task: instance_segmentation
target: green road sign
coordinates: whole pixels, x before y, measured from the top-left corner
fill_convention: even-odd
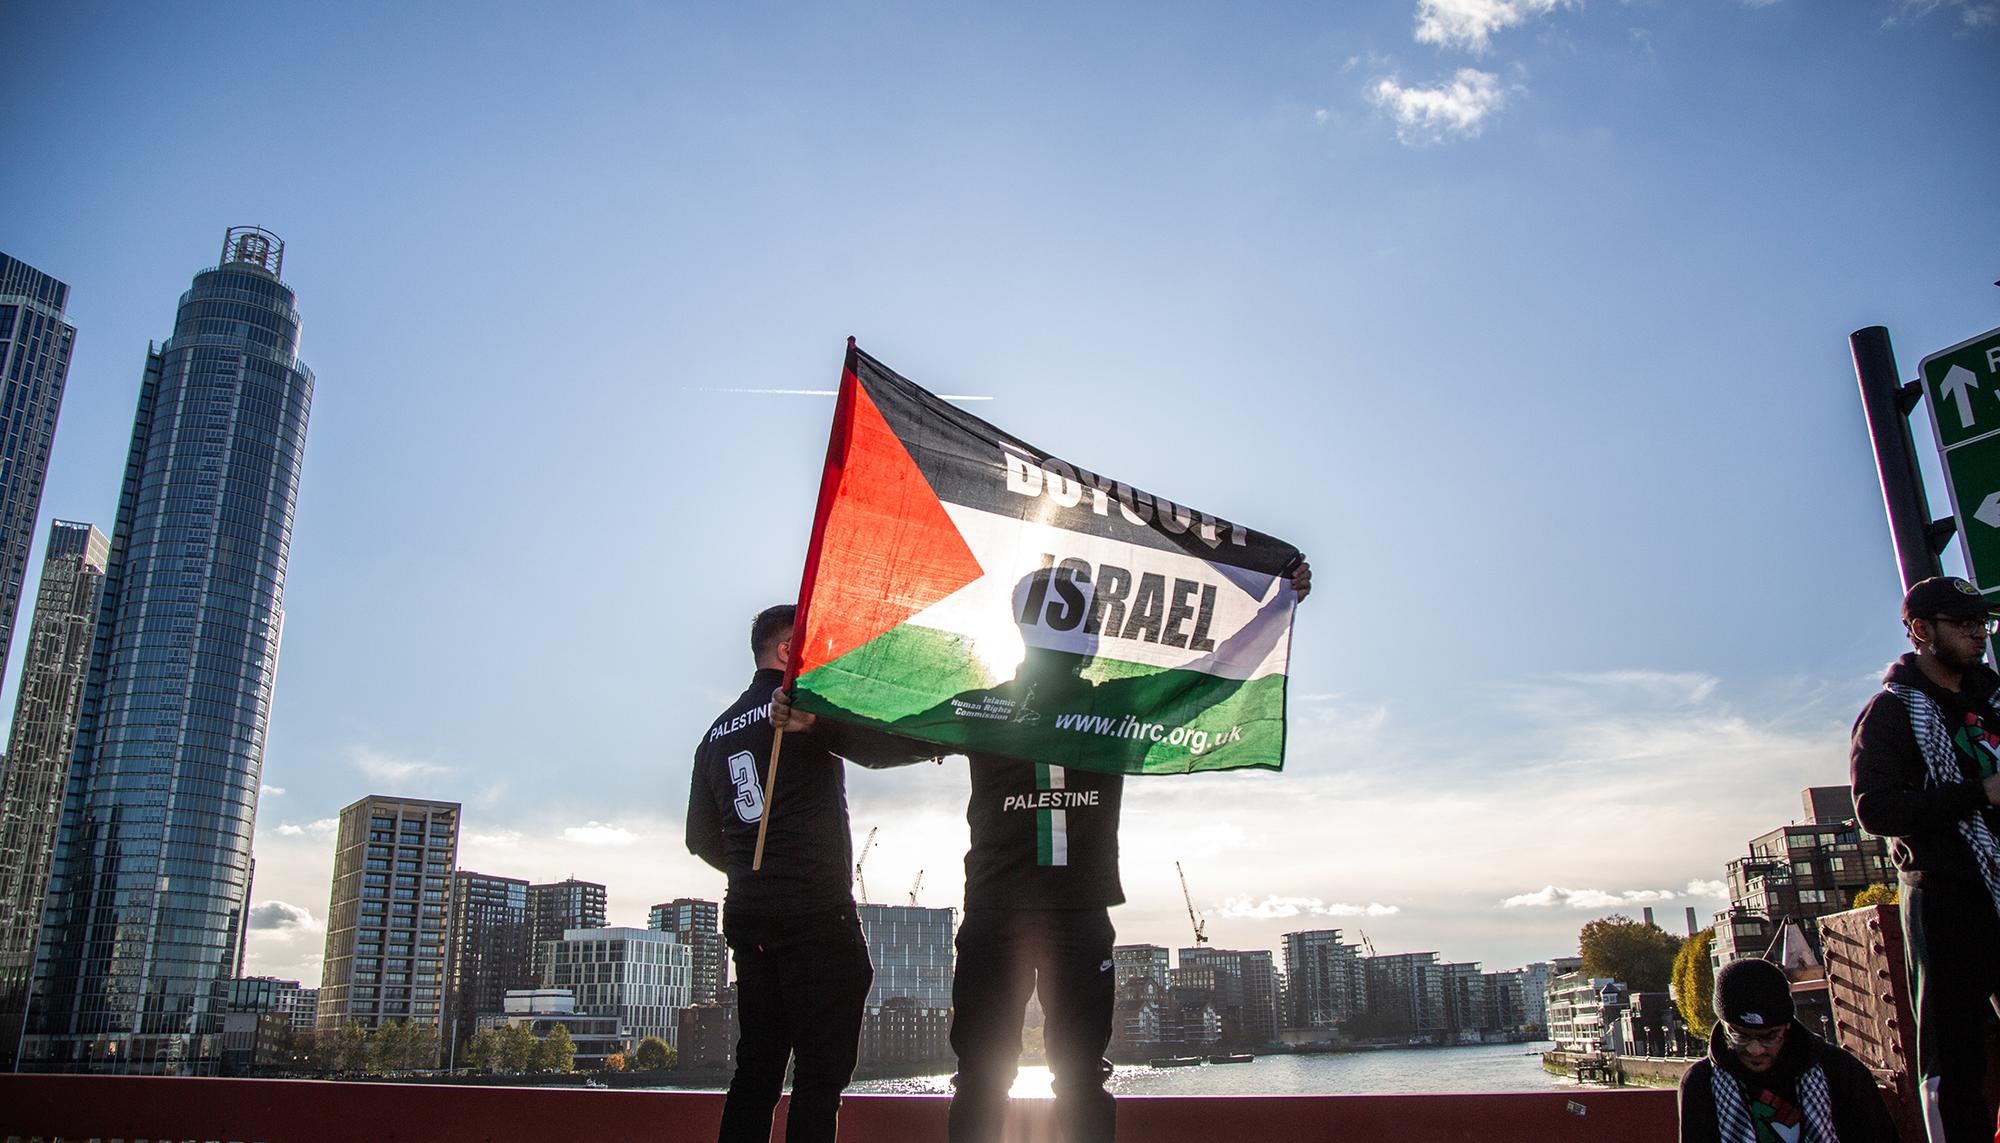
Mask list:
[[[2000,598],[2000,328],[1922,359],[1920,374],[1944,468],[1963,553],[1971,578],[1991,597]]]

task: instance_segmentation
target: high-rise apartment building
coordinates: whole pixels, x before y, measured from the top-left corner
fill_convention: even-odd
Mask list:
[[[1261,1046],[1278,1040],[1278,1002],[1275,964],[1270,950],[1230,950],[1199,946],[1179,949],[1178,962],[1182,969],[1207,967],[1216,971],[1212,1003],[1222,1019],[1224,1041],[1237,1046]]]
[[[65,320],[67,284],[0,252],[0,682],[4,677],[48,462],[69,367],[76,329]]]
[[[172,337],[147,356],[111,545],[40,938],[25,1067],[172,1073],[211,1071],[219,1056],[222,981],[235,975],[250,888],[252,836],[278,657],[285,576],[314,379],[298,357],[299,316],[293,292],[281,279],[283,243],[259,228],[233,228],[226,233],[219,266],[199,272],[180,302]]]
[[[690,948],[692,1004],[716,1004],[728,982],[728,950],[719,927],[719,907],[716,902],[700,899],[678,898],[673,901],[654,905],[649,911],[648,929],[674,933],[677,939]]]
[[[390,1020],[420,1023],[444,1033],[441,1021],[452,875],[455,869],[461,818],[460,803],[371,795],[342,809],[339,819],[318,1012],[318,1029],[329,1034],[352,1019],[371,1030]]]
[[[1327,1038],[1345,1022],[1368,1008],[1367,975],[1358,946],[1342,943],[1342,929],[1321,929],[1283,934],[1283,955],[1288,983],[1285,1028],[1306,1033],[1324,1033],[1317,1038]]]
[[[1368,978],[1370,1030],[1379,1035],[1411,1036],[1437,1043],[1447,1028],[1444,972],[1436,951],[1377,955],[1363,959]]]
[[[460,870],[453,873],[447,946],[445,1034],[447,1042],[468,1040],[479,1026],[478,1017],[502,1013],[507,992],[532,988],[527,881]]]
[[[873,904],[859,904],[856,910],[866,939],[875,973],[866,1004],[876,1008],[895,998],[908,998],[919,1008],[950,1008],[954,958],[953,942],[955,909]]]
[[[42,570],[7,756],[0,764],[0,1058],[12,1061],[22,1031],[48,873],[86,675],[108,548],[106,537],[91,525],[54,520]]]
[[[560,882],[528,886],[528,904],[531,932],[531,973],[539,987],[547,984],[549,942],[560,940],[565,932],[572,929],[598,929],[606,926],[607,894],[605,885],[570,878]]]

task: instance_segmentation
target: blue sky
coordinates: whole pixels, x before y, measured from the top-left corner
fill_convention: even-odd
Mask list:
[[[1907,377],[1922,355],[1999,325],[2000,4],[1963,2],[1387,0],[1321,5],[578,5],[13,5],[0,51],[1,248],[69,282],[78,342],[42,515],[109,525],[146,343],[170,334],[175,300],[234,223],[276,230],[305,319],[303,356],[319,378],[288,585],[285,641],[259,821],[252,969],[316,979],[337,809],[370,791],[465,801],[465,866],[497,874],[607,881],[614,923],[641,923],[650,902],[722,889],[679,844],[689,756],[699,732],[747,681],[747,617],[795,592],[831,402],[719,390],[832,387],[845,336],[935,391],[990,395],[979,414],[1093,469],[1283,536],[1312,554],[1317,583],[1294,637],[1291,749],[1286,772],[1135,781],[1128,795],[1121,939],[1185,944],[1178,859],[1221,947],[1273,947],[1292,928],[1365,929],[1381,951],[1430,950],[1497,969],[1571,951],[1578,925],[1615,909],[1714,912],[1723,865],[1751,836],[1797,817],[1800,788],[1845,781],[1845,728],[1899,645],[1898,586],[1844,339],[1858,326],[1889,325]],[[874,898],[957,904],[965,775],[950,766],[851,779],[855,829],[882,829],[867,872]]]

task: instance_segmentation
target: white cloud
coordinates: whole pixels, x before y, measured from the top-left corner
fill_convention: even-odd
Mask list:
[[[1404,86],[1393,76],[1378,80],[1371,91],[1370,100],[1388,113],[1396,124],[1398,137],[1408,145],[1478,136],[1487,118],[1504,108],[1508,94],[1495,74],[1469,68],[1459,69],[1450,82],[1431,87]]]
[[[1489,48],[1492,34],[1550,12],[1564,5],[1564,0],[1418,0],[1416,41],[1481,54]]]
[[[261,795],[275,797],[284,795],[286,791],[284,787],[279,787],[264,783],[261,787]]]
[[[629,830],[609,824],[592,821],[583,826],[565,828],[562,833],[566,839],[577,844],[596,847],[627,846],[639,840],[639,835]]]
[[[1726,883],[1718,878],[1711,880],[1690,880],[1687,885],[1687,896],[1692,897],[1701,897],[1727,899],[1728,891]]]
[[[278,833],[283,836],[296,837],[331,838],[336,833],[339,820],[332,818],[314,820],[303,826],[287,822],[278,825]]]
[[[1961,29],[1976,29],[2000,26],[2000,4],[1987,0],[1901,0],[1896,11],[1883,22],[1888,26],[1924,19],[1940,9],[1957,11]]]
[[[1366,905],[1343,903],[1328,904],[1319,898],[1267,895],[1260,901],[1253,901],[1248,895],[1226,899],[1218,911],[1221,916],[1234,919],[1272,920],[1306,915],[1343,917],[1356,916],[1382,917],[1401,913],[1400,907],[1373,902]]]
[[[1565,906],[1574,909],[1597,909],[1629,905],[1646,905],[1675,899],[1679,895],[1670,890],[1628,890],[1616,894],[1597,889],[1573,889],[1549,885],[1535,892],[1520,894],[1503,899],[1501,905],[1507,908]]]
[[[308,909],[277,900],[272,900],[253,906],[249,912],[249,926],[252,931],[283,934],[287,937],[299,933],[315,934],[324,932],[323,926],[318,923]]]
[[[416,779],[448,775],[456,772],[454,767],[435,762],[422,760],[399,759],[367,747],[352,749],[350,757],[351,764],[364,775],[376,781],[395,783]]]
[[[519,844],[524,836],[519,830],[502,829],[487,831],[467,831],[462,838],[463,845],[500,848],[510,848]]]

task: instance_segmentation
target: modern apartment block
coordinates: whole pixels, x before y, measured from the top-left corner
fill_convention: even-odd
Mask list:
[[[201,1074],[218,1066],[223,982],[236,975],[250,887],[252,836],[278,661],[286,570],[314,379],[298,357],[299,316],[293,292],[281,279],[283,243],[261,228],[233,228],[226,233],[219,266],[201,271],[180,299],[172,337],[147,355],[110,551],[43,918],[24,1068]]]
[[[1445,978],[1436,951],[1378,955],[1366,959],[1369,996],[1368,1012],[1378,1031],[1436,1041],[1446,1031]]]
[[[332,1033],[351,1020],[371,1030],[388,1021],[421,1022],[445,1034],[441,1023],[451,889],[460,833],[461,804],[372,794],[342,809],[339,819],[317,1023],[321,1032]]]
[[[51,448],[62,400],[76,331],[65,317],[68,285],[4,253],[0,253],[0,682],[4,679]]]
[[[1802,792],[1805,824],[1780,826],[1748,842],[1748,855],[1731,860],[1726,867],[1731,906],[1715,915],[1716,934],[1710,957],[1716,969],[1735,960],[1764,954],[1786,919],[1796,919],[1818,952],[1817,918],[1849,909],[1856,894],[1870,884],[1893,882],[1896,876],[1885,840],[1862,832],[1855,820],[1850,787],[1816,787]]]
[[[678,1045],[679,1011],[691,1006],[691,950],[665,931],[620,927],[567,930],[559,940],[547,942],[547,988],[570,990],[579,1011],[618,1017],[631,1044],[654,1035],[671,1045]]]
[[[1585,1053],[1603,1050],[1627,1000],[1628,990],[1623,983],[1611,979],[1587,977],[1582,970],[1580,958],[1560,958],[1555,963],[1556,973],[1550,979],[1546,1000],[1547,1034],[1558,1050]]]
[[[1113,946],[1113,962],[1116,987],[1122,995],[1133,982],[1139,980],[1151,980],[1157,991],[1164,992],[1167,987],[1170,964],[1169,951],[1163,946],[1147,944]]]
[[[908,998],[920,1009],[950,1009],[954,958],[954,909],[862,903],[856,907],[876,974],[866,1004],[875,1009],[896,998]]]
[[[528,881],[457,869],[452,876],[446,963],[446,1000],[443,1033],[447,1042],[465,1042],[478,1029],[478,1017],[502,1013],[507,992],[532,988]]]
[[[538,986],[547,985],[547,955],[549,942],[560,940],[570,929],[596,929],[605,927],[607,918],[607,891],[604,885],[570,878],[564,881],[528,886],[531,952],[531,972]]]
[[[13,1060],[26,1017],[29,986],[51,860],[85,681],[108,550],[108,539],[92,525],[54,520],[43,565],[6,759],[0,762],[0,1059]]]
[[[1180,948],[1177,962],[1182,969],[1209,968],[1215,972],[1212,1004],[1221,1018],[1223,1041],[1235,1046],[1260,1046],[1278,1041],[1279,1021],[1275,964],[1270,950],[1229,950],[1206,947]]]
[[[648,929],[674,933],[681,942],[689,946],[692,960],[692,1004],[716,1004],[728,982],[728,950],[719,926],[719,905],[715,902],[701,899],[679,898],[670,902],[653,905],[649,911]]]
[[[1359,946],[1344,943],[1342,929],[1321,929],[1283,934],[1283,955],[1288,986],[1285,1028],[1308,1040],[1331,1038],[1331,1034],[1368,1005],[1367,975]]]

